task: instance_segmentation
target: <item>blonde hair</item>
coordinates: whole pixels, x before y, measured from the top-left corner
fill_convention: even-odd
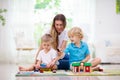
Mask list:
[[[71,28],[68,32],[68,36],[70,37],[71,36],[77,36],[81,39],[83,39],[83,33],[81,29],[82,28],[76,27]]]
[[[52,44],[53,40],[53,39],[51,35],[50,34],[46,34],[42,36],[41,39],[41,43],[45,42],[49,42],[49,40]]]
[[[66,19],[64,15],[62,14],[58,14],[54,17],[53,21],[50,33],[53,39],[53,44],[52,42],[53,48],[57,50],[59,40],[58,39],[58,35],[59,35],[55,27],[55,21],[58,20],[62,21],[64,29],[66,26]]]

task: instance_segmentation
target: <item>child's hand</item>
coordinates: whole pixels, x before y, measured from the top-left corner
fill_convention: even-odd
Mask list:
[[[40,64],[36,64],[35,67],[37,69],[41,68],[40,67]]]

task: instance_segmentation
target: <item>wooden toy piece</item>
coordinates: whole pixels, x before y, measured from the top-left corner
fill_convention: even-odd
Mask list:
[[[51,71],[51,68],[46,68],[46,64],[40,64],[41,68],[39,69],[42,71]]]
[[[41,68],[46,68],[46,64],[40,64]]]
[[[73,71],[74,72],[80,72],[80,62],[74,62],[72,63]]]
[[[53,73],[56,73],[56,70],[52,70]]]
[[[84,72],[92,72],[91,65],[91,63],[84,63]]]
[[[84,63],[82,62],[80,62],[80,72],[83,72],[84,70]]]
[[[39,71],[40,73],[44,73],[44,71],[40,69]]]
[[[34,72],[38,72],[40,70],[38,69],[34,69]]]
[[[47,71],[52,71],[51,68],[40,68],[40,70]]]
[[[38,72],[39,70],[40,69],[36,69],[34,66],[34,72]]]

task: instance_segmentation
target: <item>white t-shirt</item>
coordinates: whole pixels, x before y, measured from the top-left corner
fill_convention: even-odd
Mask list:
[[[52,48],[51,48],[48,53],[44,53],[46,52],[43,50],[40,51],[38,56],[37,59],[38,60],[42,61],[42,64],[49,64],[53,59],[57,57],[57,51],[56,51]]]
[[[63,29],[65,30],[57,37],[59,38],[58,41],[59,39],[58,50],[61,46],[63,41],[68,41],[69,37],[68,39],[68,35],[67,30]]]
[[[61,47],[63,39],[64,41],[68,41],[69,37],[68,39],[68,33],[66,29],[64,29],[58,37],[59,39],[58,38],[59,42],[58,45],[58,49]],[[50,31],[49,27],[46,31],[45,29],[45,34],[50,34]]]

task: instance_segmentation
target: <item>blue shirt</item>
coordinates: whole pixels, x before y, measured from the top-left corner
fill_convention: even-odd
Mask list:
[[[77,47],[74,43],[70,43],[64,51],[65,54],[68,54],[69,52],[70,57],[69,55],[69,60],[70,64],[73,62],[77,62],[81,61],[86,58],[87,55],[90,54],[88,47],[88,46],[85,42],[81,41],[80,42],[80,47]]]

